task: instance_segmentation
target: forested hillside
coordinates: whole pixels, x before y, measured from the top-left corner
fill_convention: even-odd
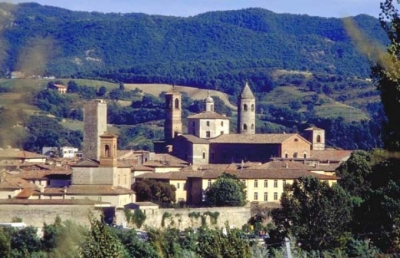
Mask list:
[[[6,53],[2,67],[3,73],[14,70],[25,70],[26,74],[51,75],[62,77],[100,78],[133,83],[156,83],[160,82],[217,89],[230,94],[236,95],[245,80],[253,82],[256,92],[268,92],[275,86],[271,74],[278,69],[305,71],[342,76],[353,76],[365,78],[369,76],[369,62],[356,48],[348,36],[342,19],[314,17],[304,15],[276,14],[267,10],[254,8],[235,11],[212,12],[186,18],[149,15],[134,13],[127,14],[87,12],[77,12],[31,3],[14,5],[8,4],[0,5],[6,14],[2,20],[5,24],[2,35],[6,43],[4,47]],[[377,19],[363,14],[352,18],[363,33],[377,42],[385,42],[385,36]]]

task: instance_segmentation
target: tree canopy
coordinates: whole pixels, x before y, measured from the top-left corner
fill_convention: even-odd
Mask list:
[[[223,173],[206,191],[205,195],[206,197],[206,204],[212,206],[242,206],[246,203],[246,198],[245,185],[235,176],[227,173]]]

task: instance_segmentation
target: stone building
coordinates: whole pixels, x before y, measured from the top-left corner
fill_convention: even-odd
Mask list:
[[[165,143],[170,145],[175,136],[182,133],[182,111],[181,94],[175,91],[173,86],[172,91],[165,94],[165,111],[166,117],[164,127]]]
[[[84,136],[83,145],[83,150],[84,158],[99,160],[100,158],[100,135],[107,131],[107,104],[102,100],[94,100],[89,102],[84,105],[84,125],[83,132]]]
[[[256,111],[255,102],[255,98],[248,84],[249,83],[246,83],[239,97],[238,102],[238,116],[237,129],[237,133],[242,134],[255,134],[255,115]]]

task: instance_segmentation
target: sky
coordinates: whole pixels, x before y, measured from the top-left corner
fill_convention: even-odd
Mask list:
[[[380,0],[35,0],[28,1],[22,0],[10,0],[6,2],[16,3],[33,1],[43,5],[55,6],[77,11],[95,11],[109,13],[109,12],[124,13],[140,12],[140,13],[187,17],[210,11],[235,10],[253,7],[258,7],[270,10],[277,13],[306,14],[311,16],[332,17],[339,17],[354,16],[358,14],[367,14],[378,18],[380,10],[379,6]]]

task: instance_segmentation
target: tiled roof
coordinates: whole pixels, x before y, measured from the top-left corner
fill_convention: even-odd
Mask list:
[[[31,152],[21,150],[11,149],[0,149],[0,158],[20,159],[38,159],[36,158],[46,159],[47,157],[43,155]]]
[[[211,144],[212,143],[232,143],[253,144],[280,144],[287,140],[293,136],[298,135],[296,134],[224,134],[209,140]]]
[[[67,86],[60,84],[54,84],[53,83],[54,87],[59,88],[67,88]]]
[[[229,118],[223,115],[217,113],[213,111],[206,111],[201,113],[189,116],[188,115],[188,119],[222,119],[229,120]]]
[[[194,144],[208,144],[211,142],[207,139],[199,138],[199,137],[189,134],[183,134],[185,135],[181,135],[177,137],[182,137],[186,139],[188,141],[193,143]]]
[[[72,167],[98,167],[100,163],[98,162],[100,161],[89,159],[85,159],[73,165],[70,166]]]
[[[30,183],[27,181],[21,178],[11,176],[7,175],[3,175],[0,179],[0,190],[15,190],[27,188],[37,188],[34,184]]]
[[[311,150],[310,156],[312,160],[313,159],[323,161],[336,161],[338,162],[347,160],[350,156],[352,152],[351,150]]]
[[[137,165],[133,166],[132,170],[135,171],[154,171],[154,168],[149,167],[142,165]]]
[[[133,192],[131,189],[123,188],[125,187],[106,185],[72,185],[67,188],[67,195],[114,195],[129,194],[133,194]]]
[[[176,172],[156,173],[147,173],[136,176],[135,177],[135,178],[146,179],[156,179],[163,180],[161,179],[170,180],[185,180],[189,177],[200,177],[202,176],[204,172],[198,171],[178,171],[180,172]]]
[[[257,165],[249,167],[251,169],[300,169],[309,170],[309,166],[306,165],[300,162],[291,161],[287,161],[275,160],[276,161],[272,161],[259,165]]]
[[[19,194],[15,196],[15,198],[20,199],[27,199],[31,196],[32,196],[35,191],[36,190],[29,188],[25,188],[27,189],[23,189]]]
[[[187,165],[188,163],[188,162],[178,158],[170,154],[164,153],[156,153],[155,155],[154,153],[153,159],[154,161],[169,162],[169,164],[174,164]]]

